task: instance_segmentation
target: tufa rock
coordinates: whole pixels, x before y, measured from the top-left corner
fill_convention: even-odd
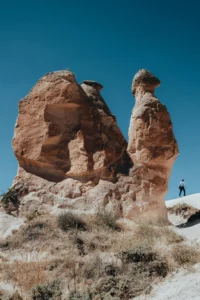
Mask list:
[[[101,209],[114,212],[118,217],[132,218],[139,212],[152,211],[154,215],[166,215],[164,199],[172,166],[178,152],[177,145],[172,130],[172,126],[169,115],[166,109],[154,95],[154,90],[161,83],[154,75],[145,70],[140,70],[134,78],[132,89],[137,101],[132,114],[129,132],[129,141],[128,145],[119,128],[114,117],[100,93],[102,85],[94,81],[86,80],[80,86],[76,81],[74,75],[68,71],[61,71],[49,73],[39,80],[29,94],[19,102],[19,114],[15,129],[13,144],[14,151],[19,163],[18,173],[14,181],[14,185],[18,184],[28,187],[26,194],[20,198],[20,215],[48,213],[57,215],[63,211],[70,211],[80,214],[95,214]]]
[[[59,182],[67,178],[72,178],[84,181],[104,179],[112,181],[116,181],[117,168],[118,170],[128,158],[126,151],[127,143],[120,130],[117,125],[116,121],[100,94],[101,85],[92,81],[86,81],[80,86],[76,81],[73,74],[68,71],[60,71],[47,74],[41,79],[37,83],[27,96],[19,102],[19,116],[16,124],[13,145],[14,151],[19,163],[19,166],[27,172],[38,176],[50,181]]]
[[[154,202],[164,207],[165,207],[164,200],[165,195],[168,189],[168,183],[173,164],[178,154],[178,147],[172,131],[172,123],[168,112],[165,106],[155,97],[154,92],[155,88],[160,85],[160,80],[147,70],[140,70],[133,79],[132,87],[132,91],[136,101],[132,113],[129,130],[129,136],[128,151],[134,164],[142,178],[141,185],[143,186],[141,195],[139,196],[140,200],[149,203]]]

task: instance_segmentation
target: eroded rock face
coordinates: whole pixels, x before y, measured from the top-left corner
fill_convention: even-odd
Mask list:
[[[123,167],[124,163],[128,158],[126,151],[127,143],[117,125],[115,118],[110,111],[100,94],[101,85],[95,82],[85,80],[81,86],[77,83],[72,73],[68,71],[60,71],[50,73],[40,79],[28,95],[19,102],[19,116],[16,124],[13,145],[14,151],[20,166],[27,172],[38,176],[53,182],[58,182],[68,178],[73,178],[82,181],[105,179],[110,180],[116,180],[117,168]]]
[[[172,123],[168,112],[166,108],[154,95],[155,88],[160,85],[160,80],[147,70],[140,70],[134,77],[132,85],[132,91],[136,101],[133,110],[130,123],[129,132],[129,136],[128,151],[133,161],[135,166],[141,174],[142,179],[141,184],[143,187],[141,196],[139,196],[140,200],[159,203],[160,205],[164,205],[164,197],[168,188],[168,183],[173,164],[178,154],[178,147],[172,131]]]
[[[73,74],[67,71],[49,73],[40,80],[31,91],[19,104],[19,115],[17,120],[13,142],[14,151],[19,163],[19,170],[14,182],[26,186],[26,193],[21,199],[20,214],[46,213],[59,214],[64,210],[68,210],[83,214],[94,213],[103,208],[113,212],[119,217],[132,218],[139,212],[152,211],[154,215],[162,215],[166,213],[164,199],[172,166],[178,152],[177,145],[172,132],[172,126],[169,115],[166,109],[154,95],[154,89],[161,83],[154,75],[145,70],[140,70],[134,78],[132,89],[136,100],[131,119],[128,145],[116,123],[116,119],[112,114],[100,93],[102,85],[90,80],[84,81],[80,86],[76,81]]]

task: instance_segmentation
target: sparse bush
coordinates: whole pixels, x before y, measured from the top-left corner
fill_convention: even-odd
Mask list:
[[[50,300],[48,299],[57,300],[61,300],[62,298],[62,294],[59,281],[55,281],[51,283],[47,283],[42,285],[38,285],[33,288],[32,287],[31,295],[31,299],[34,300]]]
[[[47,224],[42,222],[38,220],[28,224],[25,228],[23,234],[23,238],[25,241],[30,240],[34,241],[35,240],[39,238],[43,233],[43,231],[47,226]]]
[[[192,265],[196,263],[200,262],[200,255],[198,251],[190,246],[186,245],[176,245],[172,250],[172,257],[174,258],[175,262],[177,262],[179,266],[186,265]]]
[[[77,216],[70,212],[65,212],[59,215],[57,220],[59,228],[63,230],[64,231],[68,231],[72,229],[83,230],[83,231],[86,230],[86,225],[84,221]]]
[[[47,268],[49,271],[52,271],[58,268],[60,264],[61,265],[63,263],[63,259],[59,258],[61,259],[58,258],[58,259],[51,260],[48,265]]]
[[[99,255],[97,254],[93,254],[95,255],[91,256],[89,261],[83,266],[82,273],[83,278],[91,279],[96,278],[98,278],[105,275],[105,269],[102,263],[102,261]]]
[[[144,292],[148,293],[151,289],[151,279],[147,277],[146,277],[142,274],[136,273],[135,276],[131,277],[123,275],[124,276],[119,276],[115,277],[107,276],[105,277],[100,279],[94,288],[93,295],[95,295],[94,299],[109,299],[107,300],[115,299],[119,299],[128,300],[138,296],[142,293]]]
[[[116,263],[111,261],[112,262],[105,262],[103,261],[98,253],[94,254],[95,255],[90,256],[90,260],[89,260],[83,265],[81,276],[85,279],[98,279],[105,276],[115,276],[120,273],[120,270]]]
[[[153,261],[148,264],[145,264],[144,267],[144,271],[146,271],[149,276],[157,276],[166,277],[170,270],[170,267],[168,261],[163,257],[157,257],[156,260]]]
[[[124,251],[118,254],[118,255],[122,260],[124,264],[125,269],[130,269],[130,267],[134,277],[134,273],[140,272],[141,273],[146,274],[146,276],[160,276],[164,277],[168,274],[169,270],[170,269],[169,264],[166,258],[162,257],[150,247],[146,246],[140,246],[135,248],[128,251]],[[125,271],[130,273],[130,272],[131,271]]]
[[[84,243],[83,239],[79,237],[76,235],[74,238],[74,244],[76,245],[80,255],[83,256],[86,254],[85,250]]]
[[[98,212],[96,221],[97,225],[102,226],[108,227],[109,228],[113,230],[120,230],[120,228],[117,224],[117,218],[113,213],[105,211],[105,210]]]
[[[92,295],[93,294],[88,291],[87,293],[87,291],[85,292],[81,291],[83,292],[75,291],[71,291],[68,296],[67,300],[91,300],[93,299]]]
[[[145,262],[145,263],[154,261],[157,257],[157,253],[150,247],[146,246],[138,246],[133,249],[119,253],[118,255],[122,260],[125,263],[132,263]]]
[[[192,215],[199,211],[199,210],[191,206],[186,203],[180,203],[173,206],[174,207],[169,207],[168,210],[169,213],[178,215],[182,215],[183,217],[187,217]]]
[[[18,212],[20,196],[27,194],[28,190],[28,187],[23,184],[19,183],[17,184],[16,184],[12,187],[5,193],[1,195],[0,196],[1,200],[0,202],[7,213],[9,214],[14,211],[16,211]]]
[[[14,188],[16,187],[11,187],[13,188],[8,189],[8,191],[0,196],[1,198],[2,196],[1,201],[2,205],[5,211],[10,214],[12,211],[17,210],[18,210],[19,204],[19,191]]]
[[[10,249],[9,248],[9,242],[7,241],[0,241],[0,248],[4,250]]]

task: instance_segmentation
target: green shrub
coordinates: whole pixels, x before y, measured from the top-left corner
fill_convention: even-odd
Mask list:
[[[9,213],[13,210],[17,210],[19,205],[19,191],[14,188],[16,187],[11,187],[13,188],[8,189],[8,191],[0,196],[1,198],[2,196],[1,201],[2,205],[6,212]]]
[[[121,252],[118,255],[122,260],[125,263],[130,263],[147,262],[151,262],[155,260],[158,256],[156,252],[150,247],[143,245],[145,246],[139,246],[129,250]]]
[[[99,211],[97,215],[97,219],[96,221],[97,225],[104,226],[109,228],[113,230],[120,230],[120,228],[117,224],[117,218],[113,213],[109,212],[108,212],[104,210],[105,211]]]
[[[32,240],[33,241],[39,238],[44,232],[43,232],[44,230],[47,226],[47,224],[42,222],[39,220],[34,221],[30,222],[24,229],[23,233],[23,237],[24,241]]]
[[[93,298],[91,293],[89,292],[83,292],[75,291],[71,291],[68,296],[67,300],[92,300]]]
[[[118,255],[122,260],[124,264],[124,267],[127,268],[126,272],[134,274],[138,272],[142,274],[142,272],[146,276],[160,276],[165,277],[168,273],[170,269],[168,261],[157,253],[150,247],[146,246],[140,246],[133,249],[119,253]]]
[[[17,183],[19,184],[16,184],[12,187],[5,193],[1,195],[0,194],[1,201],[0,201],[2,205],[6,212],[6,213],[10,213],[17,210],[18,211],[20,196],[24,195],[28,193],[28,187],[25,185],[21,183]]]
[[[49,299],[56,300],[61,300],[62,298],[62,293],[60,289],[60,284],[58,281],[54,281],[54,282],[41,285],[38,285],[33,288],[32,287],[31,295],[31,299],[34,300],[51,300]]]
[[[84,230],[82,231],[86,230],[86,225],[84,221],[77,216],[70,212],[64,212],[58,216],[57,223],[58,221],[58,227],[64,231],[69,231],[71,229]]]
[[[157,259],[155,261],[151,262],[148,264],[144,264],[144,271],[146,271],[149,276],[157,276],[166,277],[170,270],[169,264],[167,260],[165,258],[161,257],[157,257]]]

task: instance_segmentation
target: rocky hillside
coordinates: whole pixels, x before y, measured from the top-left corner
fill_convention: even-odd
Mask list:
[[[128,144],[119,128],[115,117],[100,94],[103,85],[87,79],[80,86],[71,71],[61,71],[49,73],[40,79],[26,97],[19,102],[19,112],[13,140],[13,149],[19,164],[18,172],[10,189],[2,196],[0,216],[0,290],[2,299],[18,300],[67,299],[131,299],[151,292],[154,281],[160,281],[181,266],[192,265],[199,260],[199,252],[184,244],[186,239],[175,232],[169,223],[164,199],[168,188],[168,183],[173,164],[178,154],[178,146],[173,134],[172,123],[166,108],[154,95],[155,88],[160,85],[160,80],[147,70],[140,70],[133,79],[132,92],[136,100],[130,122]],[[186,257],[183,261],[182,254]]]

